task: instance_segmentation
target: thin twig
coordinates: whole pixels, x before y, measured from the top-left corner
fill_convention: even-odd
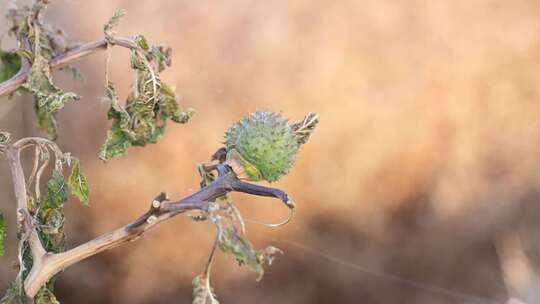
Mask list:
[[[48,165],[50,158],[48,158],[50,157],[46,158],[41,166],[40,166],[36,176],[35,189],[35,198],[36,202],[39,201],[40,201],[41,197],[40,184],[41,186],[40,180],[41,182],[41,177],[45,169]]]
[[[27,210],[27,195],[25,179],[23,170],[20,159],[20,150],[13,147],[9,145],[5,152],[7,160],[11,170],[12,177],[14,190],[17,203],[17,210]]]
[[[218,218],[218,220],[213,220],[214,223],[216,227],[216,236],[213,243],[212,248],[210,253],[203,273],[203,277],[205,281],[206,290],[207,290],[212,298],[214,298],[214,295],[211,287],[210,280],[210,276],[212,265],[214,260],[215,254],[220,243],[220,241],[222,237],[223,231],[221,226]],[[215,303],[213,300],[211,303]]]
[[[110,38],[109,41],[105,39],[87,43],[81,45],[73,48],[64,53],[57,56],[49,60],[49,65],[52,70],[59,69],[78,60],[79,59],[100,50],[106,49],[108,43],[130,49],[138,49],[139,47],[130,38],[118,37]],[[27,79],[30,68],[30,64],[25,64],[27,60],[24,60],[19,72],[11,78],[0,84],[0,96],[10,94],[23,84]]]
[[[33,261],[32,269],[41,267],[45,251],[28,212],[26,182],[20,158],[20,149],[18,149],[13,146],[8,146],[5,152],[7,160],[11,170],[14,190],[17,203],[17,217],[22,224],[21,226],[23,230],[19,246],[18,258],[21,266],[20,270],[24,271],[23,254],[26,242],[32,251]],[[33,298],[35,294],[30,297]]]
[[[39,146],[35,146],[34,161],[34,163],[32,171],[28,180],[26,184],[27,189],[31,186],[38,171],[41,154],[40,148]]]
[[[219,225],[215,225],[217,230],[215,239],[213,243],[211,251],[206,264],[204,272],[204,277],[206,278],[208,285],[207,287],[210,291],[210,287],[209,282],[211,269],[216,250],[219,245],[219,242],[221,238],[222,232],[221,228]]]

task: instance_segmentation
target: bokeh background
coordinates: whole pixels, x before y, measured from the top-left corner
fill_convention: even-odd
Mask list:
[[[221,254],[217,260],[212,282],[222,303],[506,303],[511,296],[534,304],[540,253],[538,218],[540,214],[540,37],[540,2],[532,0],[481,0],[435,1],[356,0],[324,1],[301,0],[249,1],[168,0],[146,1],[96,0],[91,1],[53,0],[45,18],[65,29],[73,42],[101,39],[102,24],[120,7],[128,11],[117,30],[120,36],[143,34],[153,42],[173,46],[173,67],[163,75],[183,97],[182,106],[196,108],[197,114],[189,125],[171,124],[160,144],[131,149],[128,155],[105,164],[96,158],[109,126],[106,116],[108,105],[101,100],[104,93],[104,53],[94,54],[75,64],[87,78],[82,83],[60,72],[54,75],[61,86],[79,93],[83,97],[60,112],[60,146],[81,158],[92,188],[90,208],[71,201],[67,208],[68,244],[73,246],[126,223],[146,211],[151,199],[162,190],[177,199],[198,189],[197,165],[220,147],[225,129],[251,110],[275,110],[297,121],[309,110],[320,114],[320,123],[309,144],[301,150],[293,172],[275,185],[287,191],[298,204],[296,217],[290,225],[276,230],[249,224],[248,235],[257,246],[276,245],[287,253],[272,265],[261,282],[255,282],[255,276]],[[57,284],[59,299],[65,303],[191,303],[191,279],[202,270],[214,233],[211,223],[196,223],[180,216],[150,232],[143,239],[86,260],[64,271]],[[34,127],[33,101],[27,95],[12,99],[0,98],[0,128],[20,137],[39,134]],[[233,195],[245,218],[279,222],[287,213],[277,201]],[[129,90],[128,51],[113,50],[112,78],[125,97]],[[14,214],[14,199],[7,163],[0,162],[0,210],[10,216]],[[14,218],[10,217],[10,241],[7,255],[0,260],[0,290],[15,276]],[[2,48],[15,47],[10,37],[3,37]],[[6,22],[0,19],[0,31],[5,34]],[[1,12],[10,1],[0,0]]]

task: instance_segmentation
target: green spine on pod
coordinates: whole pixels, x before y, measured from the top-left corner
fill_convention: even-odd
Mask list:
[[[252,113],[230,127],[227,131],[225,137],[225,144],[228,151],[236,150],[242,157],[246,161],[258,169],[263,179],[272,182],[277,180],[288,173],[293,164],[299,145],[295,137],[295,133],[290,127],[287,119],[278,113],[261,111]]]

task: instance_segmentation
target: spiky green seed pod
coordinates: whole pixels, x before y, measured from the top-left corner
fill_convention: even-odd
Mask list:
[[[233,158],[237,161],[240,161],[246,169],[246,173],[251,180],[260,180],[261,178],[270,182],[276,181],[280,178],[288,173],[293,164],[299,145],[294,132],[289,125],[287,119],[278,113],[270,112],[254,112],[235,124],[227,130],[225,137],[225,144],[228,152],[228,158]]]

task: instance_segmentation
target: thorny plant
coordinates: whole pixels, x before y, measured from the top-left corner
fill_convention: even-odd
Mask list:
[[[168,120],[183,124],[189,121],[193,113],[190,109],[185,112],[178,104],[174,89],[161,79],[160,73],[171,65],[171,49],[164,46],[152,46],[142,34],[131,38],[117,37],[114,28],[125,13],[121,9],[103,26],[104,38],[97,41],[69,46],[62,30],[45,23],[42,16],[49,0],[37,0],[32,6],[10,7],[6,13],[11,25],[9,32],[18,42],[18,48],[10,52],[0,50],[0,96],[27,92],[34,96],[37,127],[48,135],[48,139],[36,137],[25,138],[12,142],[10,133],[0,131],[0,153],[5,156],[10,166],[17,204],[18,274],[0,303],[59,303],[53,294],[55,279],[62,270],[84,259],[127,242],[136,240],[153,227],[177,215],[190,211],[189,216],[196,221],[209,220],[216,226],[216,235],[208,261],[202,273],[193,279],[193,303],[218,303],[210,282],[211,265],[217,249],[234,256],[237,261],[257,273],[258,280],[263,276],[265,264],[270,264],[277,253],[282,253],[280,249],[271,246],[257,251],[245,237],[245,223],[229,196],[229,192],[240,192],[258,196],[274,197],[282,201],[292,213],[294,204],[284,191],[245,182],[265,180],[271,182],[288,173],[299,147],[307,142],[318,121],[316,114],[310,113],[301,121],[291,124],[279,114],[268,112],[253,113],[232,126],[226,133],[225,147],[219,149],[212,157],[212,161],[197,166],[202,179],[200,190],[180,200],[171,201],[164,192],[152,200],[149,210],[131,223],[70,249],[66,248],[64,204],[71,194],[87,205],[89,201],[89,186],[78,159],[70,154],[63,152],[55,142],[58,127],[56,116],[66,103],[79,99],[75,93],[65,92],[53,83],[51,70],[60,69],[79,75],[77,70],[68,65],[83,57],[101,50],[106,50],[105,99],[111,104],[107,115],[112,124],[99,155],[102,160],[107,161],[126,153],[130,147],[156,143],[164,133]],[[131,52],[131,68],[136,76],[132,91],[122,106],[108,71],[111,54],[110,49],[115,46],[126,48]],[[34,149],[33,167],[29,176],[25,176],[20,154],[25,149]],[[6,236],[6,223],[0,212],[0,254],[3,255]],[[64,176],[65,167],[71,167],[69,177]],[[45,183],[42,179],[50,173],[52,177]]]

